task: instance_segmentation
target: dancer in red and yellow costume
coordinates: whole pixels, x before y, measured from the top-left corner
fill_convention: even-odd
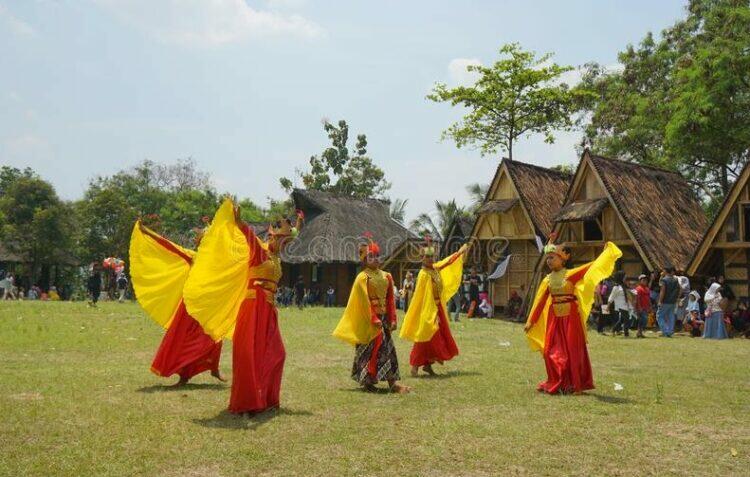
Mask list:
[[[408,393],[411,389],[398,383],[400,376],[397,356],[392,333],[397,327],[397,322],[393,279],[390,274],[380,269],[380,247],[368,236],[369,244],[360,246],[359,254],[363,269],[357,276],[351,290],[347,306],[341,319],[332,335],[356,347],[351,377],[367,391],[375,391],[377,382],[386,381],[391,391],[398,393]]]
[[[290,220],[284,219],[269,227],[267,241],[261,240],[248,225],[239,218],[239,211],[228,198],[218,210],[198,249],[195,262],[185,285],[185,303],[188,310],[215,341],[230,337],[233,341],[233,361],[232,384],[229,411],[236,414],[245,413],[254,414],[279,407],[281,383],[285,358],[285,350],[280,331],[274,299],[278,283],[281,278],[281,263],[279,255],[287,244],[297,235],[302,220],[301,213],[297,216],[297,225],[293,227]]]
[[[419,273],[412,303],[405,316],[399,336],[414,343],[410,357],[411,375],[417,377],[420,366],[428,375],[435,375],[432,365],[436,362],[442,364],[458,355],[459,351],[451,333],[447,317],[446,304],[455,294],[461,284],[464,258],[469,245],[464,245],[455,253],[438,262],[434,262],[435,248],[427,236],[427,244],[422,249],[422,268]]]
[[[553,394],[578,393],[595,388],[586,342],[586,321],[594,300],[594,289],[599,282],[612,274],[616,261],[623,254],[615,244],[608,242],[603,251],[593,262],[571,269],[565,268],[571,259],[570,247],[552,244],[552,238],[545,248],[545,261],[551,272],[540,284],[525,326],[525,331],[532,349],[542,351],[548,379],[538,385],[538,391]]]
[[[211,375],[225,382],[219,371],[219,364],[222,346],[222,342],[216,342],[206,334],[198,322],[187,313],[183,299],[183,287],[193,262],[195,252],[180,246],[161,236],[138,221],[132,232],[130,245],[131,277],[137,300],[148,315],[167,330],[164,336],[151,366],[151,371],[160,376],[167,377],[177,373],[180,378],[177,385],[184,385],[194,376],[205,371],[210,371]],[[200,235],[202,231],[198,228],[196,242],[200,242]]]

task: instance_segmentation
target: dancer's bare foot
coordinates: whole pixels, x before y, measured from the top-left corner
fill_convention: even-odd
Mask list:
[[[411,366],[411,369],[410,373],[412,377],[417,377],[418,375],[418,366]]]
[[[227,382],[227,379],[221,374],[219,370],[213,370],[215,371],[211,371],[211,376],[222,382]]]
[[[435,376],[436,374],[432,368],[432,365],[430,364],[425,366],[424,365],[423,369],[427,374],[431,376]]]
[[[390,386],[390,390],[395,393],[402,394],[407,394],[411,392],[411,388],[407,386],[396,383],[394,383],[394,384]]]

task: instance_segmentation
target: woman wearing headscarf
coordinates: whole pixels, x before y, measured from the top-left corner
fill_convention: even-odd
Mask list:
[[[709,288],[704,297],[704,301],[706,305],[706,318],[704,326],[704,331],[703,338],[714,339],[725,339],[728,337],[724,322],[724,299],[721,293],[721,284],[715,281]]]

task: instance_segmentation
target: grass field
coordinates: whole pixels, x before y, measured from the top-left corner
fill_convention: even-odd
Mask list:
[[[282,310],[280,320],[288,354],[280,410],[250,420],[225,413],[230,387],[201,374],[187,387],[176,391],[166,386],[174,382],[153,376],[148,369],[163,332],[134,304],[105,303],[95,310],[78,303],[0,303],[0,475],[156,475],[161,476],[370,475],[747,475],[750,471],[750,341],[740,339],[712,342],[686,337],[641,340],[593,336],[589,347],[598,389],[583,396],[552,397],[535,393],[535,384],[545,375],[541,357],[527,349],[520,325],[497,321],[463,321],[452,327],[462,355],[439,370],[438,378],[403,379],[416,390],[409,396],[361,393],[349,376],[353,350],[330,337],[341,310]],[[403,376],[408,374],[408,343],[397,341]],[[231,343],[224,346],[222,371],[231,375]],[[615,392],[614,382],[624,387]]]

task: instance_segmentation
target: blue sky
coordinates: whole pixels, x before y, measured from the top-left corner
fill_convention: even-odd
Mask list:
[[[148,158],[162,163],[192,156],[213,178],[217,188],[265,203],[265,197],[283,197],[277,178],[291,175],[327,145],[320,120],[347,119],[352,134],[367,133],[370,154],[392,183],[390,197],[409,198],[408,217],[431,210],[434,199],[468,201],[463,185],[491,180],[498,160],[440,141],[440,132],[460,117],[460,110],[424,100],[434,81],[455,84],[471,80],[461,71],[468,62],[492,63],[500,45],[511,41],[538,52],[554,52],[556,62],[576,66],[591,61],[615,65],[617,52],[652,31],[657,33],[683,15],[685,1],[667,0],[471,1],[163,0],[0,0],[0,164],[34,168],[68,200],[80,197],[89,179],[98,174],[110,174]],[[514,153],[516,159],[543,165],[575,162],[578,133],[565,133],[552,146],[535,137],[521,141]]]

